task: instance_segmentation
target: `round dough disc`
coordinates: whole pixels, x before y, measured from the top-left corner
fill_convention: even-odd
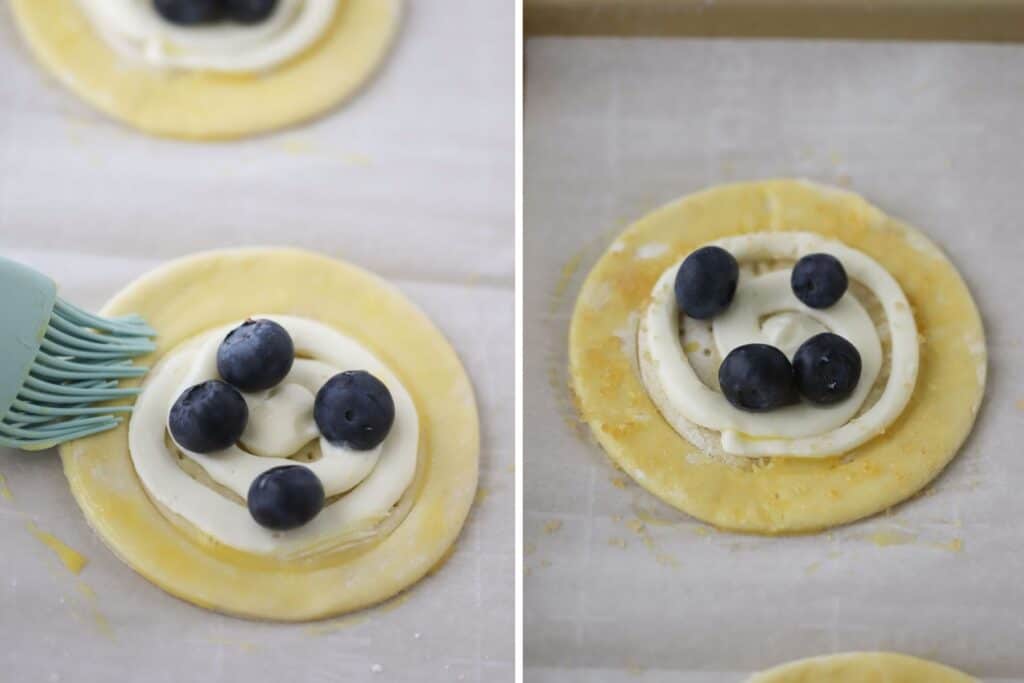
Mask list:
[[[92,528],[122,560],[165,591],[200,606],[240,616],[292,621],[322,618],[356,610],[387,599],[410,586],[442,562],[458,535],[472,503],[477,485],[479,442],[477,409],[471,384],[453,349],[431,322],[396,289],[364,270],[311,253],[292,249],[255,248],[207,252],[169,263],[127,286],[102,309],[102,316],[141,313],[159,334],[157,351],[138,362],[150,366],[181,342],[201,332],[259,312],[295,315],[321,321],[358,340],[390,367],[412,395],[421,419],[420,468],[408,516],[387,536],[332,558],[277,564],[190,536],[161,514],[139,482],[130,459],[126,424],[107,433],[68,443],[59,449],[71,490]]]
[[[399,0],[343,0],[328,33],[306,52],[266,73],[220,74],[214,72],[161,70],[130,62],[109,47],[74,0],[12,0],[16,22],[37,58],[53,75],[89,103],[118,120],[155,135],[187,139],[230,139],[261,133],[296,124],[324,113],[355,92],[383,59],[395,33],[400,13]]]
[[[948,667],[924,660],[900,654],[871,652],[873,653],[849,653],[817,657],[792,662],[755,675],[747,683],[884,683],[977,683],[976,679]]]
[[[855,194],[803,181],[779,180],[716,187],[684,198],[646,216],[626,230],[589,273],[577,301],[570,329],[570,376],[580,412],[609,456],[642,486],[678,509],[723,529],[766,534],[810,532],[846,523],[882,511],[919,491],[952,459],[971,429],[981,402],[986,370],[985,341],[979,313],[961,277],[946,257],[921,232],[888,217]],[[635,345],[637,321],[655,282],[667,267],[701,244],[721,237],[764,230],[812,231],[836,239],[873,257],[899,281],[914,311],[922,341],[918,381],[908,406],[887,432],[843,456],[821,459],[771,458],[751,467],[734,466],[705,456],[672,429],[649,398],[638,372]]]

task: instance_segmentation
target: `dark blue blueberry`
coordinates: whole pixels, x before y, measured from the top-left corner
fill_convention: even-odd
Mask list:
[[[807,306],[817,309],[827,308],[835,304],[844,294],[848,286],[848,278],[842,263],[832,255],[820,253],[803,256],[794,266],[791,277],[791,287],[797,298]]]
[[[734,348],[726,357],[719,368],[718,376],[721,389],[728,401],[737,408],[749,411],[766,411],[789,405],[797,400],[792,366],[783,352],[774,346],[763,344],[748,344]]]
[[[348,371],[336,375],[326,382],[317,393],[314,406],[314,417],[321,433],[330,442],[358,450],[372,450],[386,438],[394,422],[395,410],[393,399],[387,387],[370,373],[363,371]]]
[[[709,246],[698,249],[685,258],[677,273],[674,286],[677,305],[686,315],[698,319],[708,319],[724,311],[731,303],[738,283],[739,271],[737,261],[728,251],[716,246]]]
[[[857,386],[862,368],[861,357],[856,348],[844,338],[835,334],[826,332],[815,335],[803,343],[796,352],[793,363],[797,388],[803,396],[813,403],[827,405],[836,403],[848,397]]]
[[[228,334],[217,350],[217,369],[223,379],[243,391],[250,392],[269,389],[277,385],[290,372],[295,356],[293,343],[289,334],[281,325],[266,319],[248,320]]]
[[[221,0],[153,0],[154,9],[165,19],[171,23],[188,26],[214,22],[223,18],[223,8]]]
[[[259,23],[267,19],[273,12],[277,5],[277,0],[223,0],[224,7],[229,17],[234,21],[245,24],[252,24]]]
[[[283,531],[300,527],[315,518],[323,508],[325,500],[325,492],[322,483],[313,471],[301,465],[283,465],[267,470],[255,478],[248,491],[247,502],[250,513],[256,522],[269,529]]]
[[[236,443],[245,429],[248,418],[248,408],[244,399],[237,389],[220,380],[210,380],[186,389],[175,402],[171,408],[168,421],[170,431],[175,441],[185,449],[200,453],[207,453],[224,449]]]

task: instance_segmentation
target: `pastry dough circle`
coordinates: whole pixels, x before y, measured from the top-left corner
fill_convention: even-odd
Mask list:
[[[472,387],[455,352],[434,325],[396,289],[367,272],[344,263],[297,249],[254,248],[206,252],[172,262],[130,284],[103,307],[102,316],[140,312],[159,333],[157,351],[139,361],[149,365],[191,336],[258,311],[293,315],[321,321],[358,340],[393,370],[411,394],[421,418],[420,469],[411,496],[411,506],[401,523],[383,538],[328,558],[270,562],[183,532],[158,509],[142,488],[129,457],[126,427],[66,444],[59,449],[71,490],[92,528],[124,562],[167,592],[200,606],[240,616],[287,621],[309,620],[341,614],[381,602],[415,583],[443,560],[464,523],[476,492],[479,448],[478,414]]]
[[[664,501],[693,516],[723,529],[768,534],[811,532],[857,520],[893,506],[923,488],[952,459],[970,431],[981,403],[986,371],[985,339],[979,314],[963,280],[944,254],[919,231],[888,217],[855,194],[804,181],[774,180],[714,187],[658,209],[627,229],[591,270],[577,300],[570,329],[569,358],[571,380],[579,410],[607,454],[635,480]],[[841,456],[820,459],[772,458],[743,466],[709,458],[677,434],[658,412],[641,381],[632,340],[652,287],[666,267],[697,246],[725,236],[765,230],[812,231],[840,241],[873,257],[900,283],[913,309],[922,341],[917,385],[907,407],[886,433]]]
[[[354,93],[366,81],[385,56],[395,34],[400,12],[400,0],[344,0],[327,34],[305,53],[262,74],[220,74],[212,72],[161,70],[127,61],[103,40],[75,0],[11,0],[17,24],[36,57],[59,80],[85,100],[110,116],[150,134],[187,139],[232,139],[283,128],[320,115]]]
[[[746,683],[975,683],[979,682],[975,679],[951,668],[928,661],[901,654],[878,652],[856,652],[816,657],[792,662],[755,675]]]

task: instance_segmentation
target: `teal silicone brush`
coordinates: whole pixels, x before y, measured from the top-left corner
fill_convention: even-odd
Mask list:
[[[118,413],[131,412],[131,405],[96,405],[109,401],[138,395],[139,389],[118,387],[119,379],[142,376],[148,369],[132,364],[131,358],[151,352],[156,346],[148,339],[156,334],[138,315],[104,320],[57,298],[57,285],[44,275],[11,261],[0,258],[0,445],[27,450],[40,450],[74,439],[111,429],[124,420]]]

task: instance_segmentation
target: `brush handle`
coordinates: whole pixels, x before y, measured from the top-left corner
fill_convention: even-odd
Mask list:
[[[0,419],[4,416],[11,407],[27,377],[40,348],[43,337],[47,330],[56,298],[57,288],[55,282],[38,272],[13,261],[0,257],[0,319],[3,323],[4,332],[0,332]]]

